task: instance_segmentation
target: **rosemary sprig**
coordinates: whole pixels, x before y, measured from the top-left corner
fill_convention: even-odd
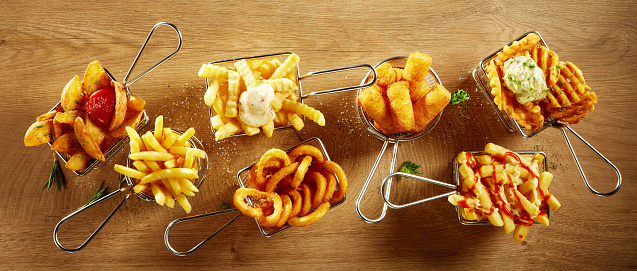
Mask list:
[[[125,176],[123,174],[119,173],[118,176],[118,189],[121,189],[123,185],[125,180]]]
[[[53,155],[54,160],[49,178],[48,180],[42,189],[42,190],[46,189],[48,190],[55,183],[57,187],[57,191],[61,191],[62,186],[65,190],[66,188],[66,181],[62,170],[60,165],[58,161],[55,157],[55,155]]]
[[[96,192],[88,201],[84,206],[86,206],[96,201],[105,195],[108,189],[108,187],[102,188],[104,184],[105,181],[103,181],[100,186],[97,190]]]

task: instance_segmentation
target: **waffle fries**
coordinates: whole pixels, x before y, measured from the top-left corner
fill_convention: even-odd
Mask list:
[[[531,33],[520,40],[514,42],[497,53],[495,58],[486,63],[485,70],[489,79],[494,102],[500,110],[506,111],[521,126],[530,131],[536,130],[544,125],[545,119],[550,117],[566,123],[575,124],[588,115],[588,111],[594,111],[594,106],[597,102],[597,96],[585,82],[582,72],[573,63],[560,61],[558,55],[544,46],[539,45],[540,37],[536,33]],[[514,93],[503,84],[505,74],[503,66],[505,62],[515,56],[526,56],[531,58],[542,71],[548,88],[548,92],[545,99],[529,102],[522,104],[517,100]]]

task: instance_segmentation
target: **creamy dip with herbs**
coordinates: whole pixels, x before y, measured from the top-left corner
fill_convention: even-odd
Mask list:
[[[547,95],[548,89],[542,69],[538,67],[532,58],[525,56],[515,56],[504,62],[504,85],[508,88],[515,94],[519,103],[523,104],[544,99]]]

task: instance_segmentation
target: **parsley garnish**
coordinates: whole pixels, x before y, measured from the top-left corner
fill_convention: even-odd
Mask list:
[[[523,63],[524,68],[525,67],[528,67],[532,69],[535,68],[535,64],[533,63],[531,59],[528,60]]]
[[[104,188],[102,188],[104,184],[104,181],[103,181],[100,186],[97,190],[95,194],[89,199],[87,203],[84,204],[84,206],[86,206],[94,202],[103,197],[108,189],[108,187]]]
[[[64,189],[66,189],[66,181],[64,176],[60,165],[58,161],[55,157],[55,155],[53,155],[54,160],[49,178],[42,190],[46,189],[48,190],[55,183],[59,192],[63,186]]]
[[[223,202],[221,202],[221,208],[222,210],[226,210],[230,208],[228,204]]]
[[[457,91],[452,94],[451,100],[451,104],[454,105],[458,104],[462,102],[463,106],[465,105],[465,101],[470,99],[470,97],[468,93],[461,89],[458,89]]]
[[[402,166],[400,170],[402,172],[409,174],[421,174],[423,173],[418,170],[421,166],[414,163],[409,160],[407,160]]]
[[[102,84],[98,81],[95,81],[95,84]]]
[[[36,126],[36,128],[42,128],[45,126],[41,125],[37,125],[39,126]]]

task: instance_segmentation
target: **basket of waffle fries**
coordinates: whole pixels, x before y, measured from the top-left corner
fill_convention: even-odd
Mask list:
[[[531,137],[549,127],[560,128],[586,185],[591,192],[599,196],[610,196],[617,192],[621,186],[622,180],[621,174],[617,167],[567,125],[579,123],[582,119],[587,117],[590,111],[594,111],[597,100],[597,96],[587,83],[581,70],[573,63],[561,60],[556,52],[550,50],[544,40],[538,32],[533,31],[525,34],[492,54],[480,62],[479,67],[474,70],[473,77],[505,127],[512,133],[517,129],[524,137]],[[618,178],[615,188],[609,192],[600,192],[591,187],[567,135],[566,130],[572,133],[601,158],[616,172]]]
[[[453,163],[455,185],[401,172],[393,173],[386,177],[381,186],[384,201],[392,208],[398,209],[412,206],[432,200],[446,197],[448,201],[456,207],[459,221],[464,225],[492,225],[503,228],[506,234],[513,233],[514,240],[523,243],[532,224],[542,224],[549,227],[549,210],[555,211],[562,206],[548,188],[553,178],[552,174],[545,171],[547,167],[546,155],[541,152],[514,152],[493,143],[488,143],[482,152],[460,152]],[[450,188],[454,190],[450,192],[404,204],[394,204],[384,192],[390,189],[389,182],[395,176],[405,177]]]
[[[294,127],[298,131],[304,127],[304,118],[308,118],[320,126],[325,126],[325,117],[321,112],[303,103],[303,99],[311,95],[318,95],[350,90],[371,85],[375,79],[375,72],[372,66],[363,64],[313,72],[300,76],[298,66],[301,57],[293,53],[274,54],[211,62],[202,65],[198,73],[199,77],[206,78],[207,89],[204,95],[204,103],[210,107],[210,117],[211,127],[217,142],[233,135],[255,135],[263,132],[267,137],[271,137],[275,129]],[[369,68],[374,74],[372,83],[319,91],[302,95],[301,80],[314,75],[343,71],[358,68]]]
[[[262,155],[258,162],[251,166],[243,169],[237,174],[240,187],[233,193],[233,202],[235,209],[226,210],[178,219],[169,224],[165,233],[165,239],[168,249],[175,254],[182,256],[192,253],[243,215],[254,218],[261,232],[265,237],[269,237],[291,227],[306,227],[324,218],[330,209],[344,202],[348,188],[348,182],[346,174],[338,164],[330,160],[323,144],[318,138],[312,138],[286,151],[279,149],[271,149]],[[232,212],[241,212],[237,216],[205,240],[186,252],[179,252],[173,248],[168,240],[169,233],[174,225],[190,220],[219,215]]]

